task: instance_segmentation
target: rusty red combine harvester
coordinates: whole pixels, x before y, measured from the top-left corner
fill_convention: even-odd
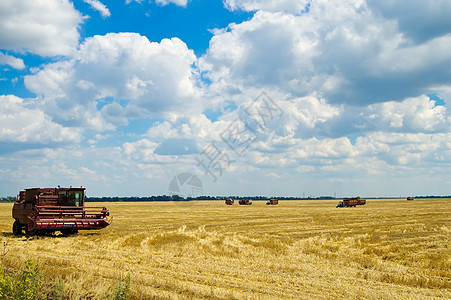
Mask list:
[[[74,234],[81,230],[99,229],[107,227],[110,224],[108,219],[109,213],[108,209],[104,207],[84,207],[85,195],[85,188],[82,187],[76,188],[71,187],[65,188],[57,186],[59,188],[30,188],[19,192],[17,199],[13,207],[12,215],[15,220],[13,227],[13,233],[16,235],[21,235],[23,228],[27,234],[48,233],[59,231],[64,234]]]

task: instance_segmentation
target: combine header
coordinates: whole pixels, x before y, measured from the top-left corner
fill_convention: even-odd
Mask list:
[[[85,188],[65,188],[59,187],[57,188],[33,188],[20,191],[16,202],[13,207],[12,215],[15,220],[13,227],[13,232],[16,236],[22,234],[22,228],[28,234],[59,231],[64,234],[75,234],[80,230],[99,229],[107,227],[109,224],[108,217],[110,212],[104,207],[84,207],[85,193]]]

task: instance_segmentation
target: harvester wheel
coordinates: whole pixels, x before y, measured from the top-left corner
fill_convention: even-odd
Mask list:
[[[27,236],[31,236],[36,234],[36,231],[32,229],[33,230],[29,230],[28,227],[28,225],[25,225],[25,233]]]
[[[13,223],[13,234],[17,236],[22,234],[22,227],[21,223],[17,220]]]

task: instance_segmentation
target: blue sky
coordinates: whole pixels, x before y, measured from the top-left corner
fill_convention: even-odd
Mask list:
[[[319,196],[335,194],[339,197],[358,195],[366,196],[450,195],[451,142],[449,105],[451,94],[451,3],[447,1],[406,1],[342,0],[231,0],[217,1],[195,0],[43,1],[4,0],[0,6],[0,196],[15,195],[19,189],[39,186],[84,185],[91,196],[143,196],[168,194],[173,177],[186,173],[196,175],[202,183],[202,194],[211,195]],[[183,196],[200,191],[186,184]]]

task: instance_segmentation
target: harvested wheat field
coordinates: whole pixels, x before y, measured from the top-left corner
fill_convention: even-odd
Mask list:
[[[451,199],[418,199],[410,200],[368,200],[366,205],[353,208],[334,208],[338,201],[280,201],[278,206],[266,206],[264,202],[255,202],[250,206],[227,206],[221,201],[203,201],[184,203],[104,203],[110,210],[113,220],[112,225],[102,230],[81,232],[76,236],[36,237],[16,237],[12,235],[11,204],[0,204],[0,224],[2,247],[2,263],[6,268],[20,269],[25,261],[31,258],[39,266],[39,270],[46,280],[57,282],[71,298],[102,298],[109,287],[130,277],[129,299],[199,299],[203,298],[222,299],[342,299],[359,298],[382,299],[451,299]]]

